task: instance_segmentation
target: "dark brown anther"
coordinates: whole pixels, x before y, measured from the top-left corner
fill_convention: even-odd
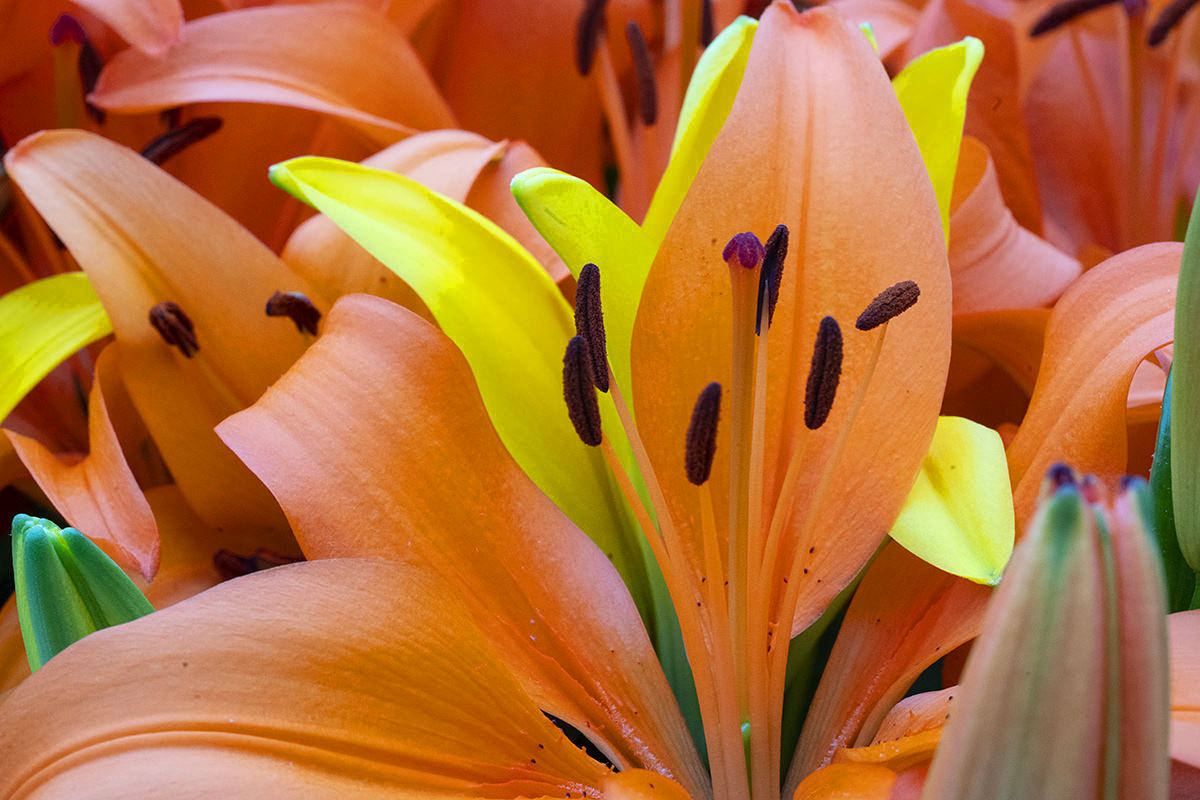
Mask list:
[[[228,580],[274,567],[300,562],[306,560],[301,557],[285,555],[266,548],[260,548],[249,556],[242,556],[222,548],[213,555],[213,565],[222,580]]]
[[[774,311],[778,301],[784,261],[787,253],[789,232],[787,225],[779,224],[772,233],[765,244],[759,288],[755,331],[757,335],[761,333],[764,305],[767,313],[767,327],[772,323]]]
[[[833,405],[840,377],[843,353],[843,342],[840,326],[832,316],[825,316],[819,324],[805,393],[805,426],[812,430],[818,429],[825,423]]]
[[[78,70],[85,98],[85,107],[90,116],[100,125],[105,121],[106,113],[86,100],[86,95],[93,91],[98,80],[103,65],[98,53],[88,38],[82,25],[73,15],[63,13],[58,16],[50,31],[50,41],[53,46],[58,46],[69,40],[79,45]]]
[[[150,309],[149,316],[150,323],[168,345],[177,347],[184,356],[190,358],[199,348],[192,322],[176,303],[167,301],[156,304]]]
[[[649,50],[641,29],[636,21],[631,20],[627,23],[626,32],[630,47],[636,81],[638,106],[641,119],[644,125],[651,126],[656,123],[658,110],[657,92],[654,73]]]
[[[609,373],[606,346],[606,338],[601,300],[599,267],[589,262],[581,269],[577,285],[575,299],[575,319],[576,333],[586,341],[589,360],[595,387],[602,392],[607,392],[609,388]]]
[[[1065,0],[1054,5],[1037,20],[1028,32],[1031,37],[1037,37],[1054,30],[1082,15],[1096,9],[1122,0]]]
[[[713,381],[703,389],[696,400],[686,435],[685,456],[685,467],[688,480],[696,486],[704,484],[709,478],[715,453],[722,390],[719,383]]]
[[[265,309],[267,316],[274,317],[286,316],[292,320],[300,332],[315,336],[317,332],[317,326],[322,314],[308,298],[299,292],[285,292],[277,291],[268,299]]]
[[[1147,42],[1150,47],[1155,47],[1161,44],[1183,18],[1200,0],[1175,0],[1165,6],[1151,27],[1147,37]]]
[[[597,46],[598,39],[604,29],[605,13],[608,0],[587,0],[583,10],[577,22],[576,37],[576,66],[581,75],[589,75],[592,66]]]
[[[713,41],[715,34],[715,27],[712,0],[702,0],[701,9],[701,19],[700,42],[702,46],[706,47]]]
[[[764,251],[763,246],[757,236],[749,231],[734,235],[723,250],[723,259],[732,267],[736,265],[746,269],[754,269],[759,267],[762,262]]]
[[[141,155],[150,161],[160,166],[169,159],[190,146],[212,135],[222,127],[223,122],[220,117],[211,116],[193,119],[182,125],[174,128],[155,138],[141,150]]]
[[[602,431],[600,414],[591,369],[587,343],[582,336],[577,335],[570,340],[566,349],[563,364],[563,375],[564,397],[567,406],[569,417],[580,439],[589,446],[599,446],[602,441]]]
[[[901,281],[879,293],[857,318],[855,326],[859,331],[869,331],[890,321],[914,305],[919,298],[920,290],[914,281]]]

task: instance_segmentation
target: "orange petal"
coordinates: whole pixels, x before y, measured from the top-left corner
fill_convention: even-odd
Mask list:
[[[1051,304],[1082,271],[1079,262],[1020,226],[1004,202],[993,163],[985,147],[976,139],[967,136],[963,141],[956,174],[950,227],[949,256],[953,285],[953,306],[955,315],[986,310],[1029,308]]]
[[[706,783],[677,708],[628,593],[611,564],[517,467],[493,431],[465,360],[448,338],[408,311],[379,298],[356,294],[340,300],[325,323],[325,332],[304,357],[251,408],[221,423],[218,433],[271,489],[286,511],[306,555],[311,558],[374,555],[431,565],[451,582],[490,641],[543,709],[594,735],[616,763],[664,772],[699,794]]]
[[[887,767],[871,764],[843,763],[829,766],[811,774],[796,788],[791,800],[889,800],[892,787],[896,780],[896,773]]]
[[[809,437],[794,497],[798,498],[781,547],[803,553],[795,561],[799,596],[794,631],[810,623],[869,558],[900,508],[932,437],[949,359],[950,285],[939,216],[925,169],[887,77],[862,32],[819,7],[801,15],[785,3],[776,3],[764,14],[733,109],[686,196],[659,251],[644,289],[633,336],[634,396],[637,424],[677,522],[700,536],[700,497],[682,470],[683,442],[695,399],[710,380],[729,385],[731,370],[729,275],[721,250],[735,233],[750,230],[764,237],[781,221],[792,230],[779,305],[770,332],[764,486],[769,519],[790,456],[799,449],[804,380],[819,319],[832,313],[847,331],[842,378],[828,423]],[[852,421],[849,416],[878,334],[853,331],[852,323],[879,291],[909,278],[921,286],[918,304],[888,325],[878,363]],[[718,521],[727,515],[729,426],[722,425],[712,483]],[[839,452],[834,451],[841,429],[854,422]],[[819,498],[813,499],[826,471],[830,476]]]
[[[29,665],[24,646],[16,607],[15,596],[10,596],[6,602],[0,609],[0,698],[4,692],[23,681],[30,674]]]
[[[947,719],[955,693],[959,691],[957,686],[951,686],[945,689],[917,694],[904,698],[891,709],[880,725],[871,743],[877,744],[942,727]]]
[[[161,55],[179,40],[183,21],[183,11],[178,0],[88,0],[74,0],[75,4],[85,9],[111,27],[128,43],[144,53],[154,56]]]
[[[68,522],[101,546],[122,566],[136,569],[148,580],[154,577],[159,565],[159,535],[151,509],[126,462],[107,412],[100,380],[95,378],[89,397],[88,408],[89,454],[81,460],[59,458],[36,440],[10,431],[4,431],[30,474],[54,506]],[[103,356],[96,364],[97,372],[107,369]]]
[[[836,763],[868,763],[882,765],[897,771],[908,769],[931,759],[943,732],[940,727],[927,730],[900,738],[855,748],[844,748],[838,751],[835,757]]]
[[[362,4],[316,4],[251,8],[210,15],[185,24],[181,42],[158,59],[131,49],[119,54],[107,64],[89,100],[103,108],[124,113],[154,110],[192,103],[222,101],[265,103],[303,108],[335,116],[357,125],[381,142],[390,142],[416,131],[454,126],[454,119],[406,38],[381,13]]]
[[[164,169],[234,218],[277,253],[294,226],[309,213],[307,207],[278,191],[266,178],[268,166],[300,153],[313,154],[356,160],[367,156],[376,147],[358,132],[328,117],[306,109],[244,103],[205,103],[188,107],[183,121],[205,116],[219,116],[223,124],[217,133],[187,148],[164,163]],[[147,143],[147,139],[135,143],[139,147]],[[272,135],[264,136],[263,130],[270,130]]]
[[[647,770],[631,769],[609,775],[604,780],[602,786],[604,797],[613,800],[689,800],[690,796],[679,784],[664,776]]]
[[[18,144],[4,159],[9,172],[66,244],[87,273],[112,322],[116,336],[116,366],[177,483],[198,513],[215,527],[250,526],[286,535],[286,524],[268,492],[216,437],[211,428],[221,419],[251,403],[303,350],[307,341],[288,319],[268,319],[261,309],[275,290],[296,291],[311,295],[311,290],[237,223],[131,150],[82,131],[52,131],[33,136]],[[167,345],[147,320],[150,308],[163,301],[176,302],[194,323],[200,349],[191,359]]]
[[[349,560],[296,564],[225,583],[191,600],[81,640],[0,700],[0,752],[6,753],[0,795],[41,792],[51,796],[150,796],[162,793],[195,797],[244,796],[267,785],[284,796],[325,797],[435,797],[592,794],[607,772],[574,746],[549,722],[503,666],[451,591],[423,569],[394,562]]]
[[[444,24],[430,71],[464,127],[494,139],[521,139],[529,142],[551,165],[601,186],[604,152],[600,98],[592,78],[580,76],[575,66],[574,47],[576,26],[582,6],[577,3],[536,0],[462,0]],[[642,0],[614,0],[606,10],[610,43],[619,68],[629,60],[624,34],[626,20],[635,18],[652,41],[657,27],[653,4]]]
[[[47,37],[51,27],[61,10],[53,4],[39,0],[11,0],[4,5],[3,14],[5,23],[0,30],[0,85],[6,84],[22,73],[32,69],[47,57]]]
[[[1200,661],[1200,610],[1174,613],[1168,616],[1171,713],[1170,748],[1173,759],[1200,770],[1200,674],[1195,667]]]
[[[913,556],[894,542],[887,545],[868,570],[849,607],[805,721],[791,778],[795,779],[829,762],[839,748],[870,742],[888,710],[901,698],[918,675],[938,658],[977,635],[990,592],[987,588],[948,574]]]
[[[1010,310],[988,311],[959,315],[954,318],[953,338],[956,345],[962,345],[984,356],[1004,370],[1028,395],[1032,395],[1040,367],[1046,327],[1051,312],[1047,309],[1031,308]]]
[[[1140,247],[1116,256],[1088,271],[1063,295],[1051,315],[1046,334],[1046,347],[1029,410],[1008,452],[1019,529],[1031,516],[1041,477],[1051,463],[1063,460],[1082,472],[1111,476],[1126,470],[1126,402],[1133,374],[1143,358],[1172,340],[1174,303],[1181,244],[1165,243]]]

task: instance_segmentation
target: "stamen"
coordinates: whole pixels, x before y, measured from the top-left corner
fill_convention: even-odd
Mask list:
[[[588,0],[577,22],[576,39],[576,66],[581,75],[585,76],[589,74],[595,56],[597,40],[604,26],[604,16],[608,0]]]
[[[879,293],[859,316],[854,327],[861,331],[868,331],[888,322],[914,305],[920,294],[919,286],[914,281],[901,281]]]
[[[701,391],[694,406],[686,437],[685,456],[686,473],[689,481],[698,486],[704,484],[709,478],[715,454],[721,395],[721,385],[713,381]]]
[[[603,440],[599,407],[595,392],[587,343],[582,336],[577,335],[569,341],[565,354],[563,364],[563,374],[564,396],[570,420],[581,440],[589,446],[599,446]]]
[[[1173,0],[1161,12],[1149,31],[1147,42],[1150,47],[1156,47],[1164,41],[1169,33],[1200,0]]]
[[[85,29],[75,16],[61,13],[52,26],[49,34],[50,44],[56,48],[69,42],[78,47],[75,70],[79,78],[80,84],[65,92],[64,76],[58,71],[68,68],[66,63],[59,63],[64,56],[56,55],[56,100],[60,105],[74,102],[73,97],[77,91],[82,93],[85,107],[89,115],[99,124],[105,122],[105,112],[87,101],[86,97],[94,88],[102,68],[102,64],[98,53],[87,37]],[[70,114],[65,113],[61,106],[58,111],[60,124],[66,123],[74,128],[75,124]]]
[[[629,20],[626,27],[627,38],[629,42],[637,85],[637,97],[640,115],[643,123],[648,127],[656,123],[658,110],[657,91],[654,72],[648,47],[640,27],[636,21]]]
[[[1037,37],[1049,32],[1082,15],[1096,9],[1122,0],[1065,0],[1053,6],[1034,23],[1029,32],[1030,37]]]
[[[315,336],[317,332],[317,325],[322,315],[309,298],[299,292],[286,292],[276,291],[267,301],[265,311],[267,316],[274,317],[284,316],[288,317],[293,321],[300,332]]]
[[[1077,479],[1074,470],[1067,464],[1063,462],[1054,462],[1047,470],[1044,480],[1054,489],[1077,484]]]
[[[192,322],[175,302],[166,301],[157,304],[150,309],[149,316],[150,323],[168,345],[177,347],[185,357],[190,358],[199,350]]]
[[[213,557],[213,565],[222,580],[227,580],[275,567],[305,561],[303,557],[288,556],[266,548],[260,548],[249,556],[242,556],[225,549],[218,550]]]
[[[170,130],[180,126],[183,108],[181,106],[175,106],[161,110],[159,115],[165,127]]]
[[[765,244],[759,288],[755,333],[761,335],[763,311],[766,305],[768,328],[772,322],[774,311],[778,301],[784,261],[786,257],[788,247],[789,231],[786,225],[780,224],[772,233]]]
[[[723,258],[731,267],[738,265],[746,269],[755,269],[763,262],[764,248],[757,236],[750,232],[738,233],[728,242],[723,252]]]
[[[600,271],[594,263],[588,263],[581,269],[577,285],[575,300],[575,319],[576,333],[585,339],[588,345],[588,352],[594,385],[602,392],[607,392],[609,388],[609,374],[600,287]]]
[[[703,47],[707,47],[713,40],[715,35],[714,26],[714,17],[712,4],[712,0],[702,0],[701,12],[700,42]]]
[[[842,361],[842,336],[839,325],[833,317],[825,316],[820,322],[815,342],[810,370],[806,386],[805,405],[805,426],[812,430],[818,429],[825,423],[833,405],[840,376]]]
[[[85,39],[80,48],[78,67],[85,98],[85,107],[88,113],[97,124],[103,124],[106,118],[106,112],[86,100],[87,95],[93,91],[98,81],[103,65],[98,53],[90,41]]]
[[[142,149],[141,155],[150,161],[160,166],[169,159],[185,149],[217,132],[223,125],[221,117],[211,116],[196,118],[155,138]]]

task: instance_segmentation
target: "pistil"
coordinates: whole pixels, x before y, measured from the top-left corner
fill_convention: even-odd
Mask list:
[[[730,384],[730,449],[728,547],[728,596],[741,721],[749,722],[749,700],[745,653],[747,644],[747,596],[749,584],[749,513],[751,493],[751,446],[753,432],[756,349],[759,343],[754,334],[763,246],[755,235],[747,232],[735,235],[725,248],[723,256],[730,270],[732,314],[732,370]]]

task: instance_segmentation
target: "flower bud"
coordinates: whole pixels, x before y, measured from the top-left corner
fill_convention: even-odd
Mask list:
[[[62,529],[50,521],[20,514],[13,519],[12,546],[16,600],[20,626],[31,670],[35,671],[63,649],[96,630],[129,621],[151,613],[154,609],[126,574],[101,550],[74,527]]]

